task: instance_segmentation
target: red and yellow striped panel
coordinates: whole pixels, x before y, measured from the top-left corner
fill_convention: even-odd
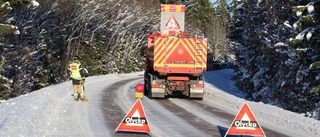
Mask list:
[[[175,69],[179,68],[184,69],[193,69],[196,67],[202,67],[206,68],[207,56],[207,43],[205,40],[203,46],[203,50],[196,50],[196,48],[200,49],[202,48],[202,44],[196,44],[196,40],[193,38],[159,38],[155,41],[154,52],[154,70],[168,68],[168,69],[172,68]],[[202,39],[198,39],[197,42],[202,42]]]
[[[185,9],[186,11],[185,5],[161,5],[161,12],[185,12]]]

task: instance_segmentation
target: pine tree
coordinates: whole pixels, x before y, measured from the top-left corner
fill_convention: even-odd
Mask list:
[[[259,13],[259,8],[256,7],[257,3],[254,1],[243,1],[240,3],[236,3],[239,4],[234,6],[235,10],[233,19],[232,24],[230,28],[230,38],[232,42],[236,49],[236,53],[237,63],[240,69],[236,69],[235,77],[237,86],[244,91],[249,93],[250,96],[262,86],[258,85],[263,83],[253,83],[256,82],[252,80],[256,73],[259,72],[259,65],[263,65],[258,61],[260,61],[258,57],[262,51],[262,46],[259,40],[259,36],[261,32],[258,25],[263,22],[263,18],[261,17],[261,13]]]
[[[319,32],[320,27],[319,23],[320,23],[320,0],[300,0],[298,2],[299,6],[292,7],[300,19],[296,22],[294,24],[295,29],[300,33],[290,40],[290,43],[294,48],[299,58],[300,67],[297,73],[297,79],[296,83],[298,83],[297,87],[300,91],[296,93],[297,95],[296,99],[299,101],[299,104],[307,104],[300,107],[298,111],[306,112],[310,112],[310,116],[317,107],[319,112],[320,95],[319,97],[320,85],[320,50],[319,46],[320,39],[319,35],[320,31]]]
[[[203,32],[205,33],[207,31],[205,31],[209,23],[212,16],[212,12],[210,7],[210,3],[209,0],[189,0],[191,1],[187,1],[186,19],[186,21],[194,26],[199,29]]]
[[[4,43],[5,38],[9,36],[14,34],[16,32],[17,28],[5,23],[5,17],[11,12],[12,6],[20,6],[24,4],[28,4],[32,1],[30,0],[0,0],[0,44],[1,47],[7,43]],[[13,89],[11,88],[12,82],[8,80],[5,76],[6,72],[2,67],[5,61],[5,57],[2,55],[1,54],[0,61],[0,100],[6,100],[14,96]],[[0,50],[1,52],[2,50],[2,49]]]
[[[229,30],[229,37],[236,48],[236,55],[239,68],[236,69],[234,78],[238,87],[249,94],[252,99],[256,101],[261,101],[267,103],[273,103],[285,109],[301,113],[313,113],[319,103],[319,67],[317,67],[319,59],[319,48],[316,48],[319,42],[318,29],[319,19],[318,0],[314,2],[300,1],[308,6],[301,5],[293,8],[300,16],[298,21],[294,23],[295,17],[291,7],[295,4],[293,1],[279,0],[256,1],[250,0],[244,0],[242,1],[237,1],[233,3],[234,15]]]
[[[1,22],[5,21],[3,20],[5,16],[9,14],[11,11],[11,6],[20,6],[22,5],[31,3],[31,0],[0,0],[0,22]],[[0,37],[3,37],[7,35],[14,34],[14,32],[18,29],[9,25],[0,24]]]
[[[0,100],[7,99],[10,97],[10,85],[9,87],[10,82],[3,76],[5,72],[2,68],[2,64],[4,63],[4,58],[5,57],[1,56],[0,61],[0,66],[1,70],[0,75]],[[2,0],[0,0],[0,21],[3,22],[3,17],[9,13],[10,12],[9,5],[7,4],[4,5],[4,1]],[[2,25],[0,23],[0,46],[4,45],[3,44],[2,41],[3,41],[2,39],[5,35],[10,34],[11,34],[10,29],[12,27],[8,27],[4,25]]]
[[[11,11],[10,8],[10,3],[6,3],[5,5],[3,0],[0,0],[0,22],[3,22],[4,15],[5,16]],[[16,30],[14,29],[8,25],[6,25],[0,24],[0,37],[5,37],[3,36],[10,34],[14,34],[12,33]]]

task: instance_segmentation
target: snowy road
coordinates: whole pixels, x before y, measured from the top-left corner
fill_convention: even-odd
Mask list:
[[[221,110],[217,108],[209,102],[205,97],[203,101],[181,99],[177,98],[161,99],[155,99],[143,98],[142,102],[144,106],[152,133],[151,135],[155,137],[193,137],[197,136],[206,137],[212,137],[223,136],[228,129],[235,116]],[[139,82],[143,82],[141,78],[140,79],[132,78],[134,79],[125,80],[118,82],[108,87],[105,92],[105,96],[103,100],[103,108],[108,128],[110,132],[114,131],[119,123],[130,109],[136,100],[134,97],[135,90],[134,86]],[[275,137],[288,136],[269,129],[264,129],[267,137]],[[115,110],[119,110],[115,113],[109,113]],[[122,88],[118,86],[122,84]],[[124,136],[120,135],[116,134],[116,136]],[[208,93],[207,96],[211,96]],[[116,97],[114,98],[108,98],[110,97]]]
[[[80,137],[105,137],[112,136],[116,128],[135,102],[135,84],[143,82],[143,77],[137,75],[140,73],[98,76],[87,78],[85,85],[89,102],[87,103],[73,101],[71,81],[45,88],[35,92],[12,99],[4,103],[0,104],[0,136],[9,137],[31,137],[46,136],[53,137],[71,137],[75,136]],[[236,91],[230,79],[233,70],[218,70],[220,71],[206,72],[205,77],[207,82],[205,87],[206,95],[202,101],[173,98],[165,99],[154,99],[144,98],[141,100],[146,114],[151,131],[152,137],[192,137],[196,136],[207,137],[218,137],[224,135],[245,100],[241,97],[244,95]],[[250,106],[258,121],[265,133],[267,137],[290,136],[320,136],[320,122],[316,120],[272,106],[257,102],[246,101]],[[126,136],[134,136],[125,134],[116,134],[115,137]]]

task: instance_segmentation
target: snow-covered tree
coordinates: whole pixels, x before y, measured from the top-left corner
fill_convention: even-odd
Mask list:
[[[247,92],[252,96],[256,92],[263,88],[263,79],[261,76],[267,72],[270,69],[264,65],[262,58],[263,53],[268,51],[268,43],[262,43],[261,39],[265,36],[262,25],[263,27],[265,20],[265,14],[262,14],[263,12],[262,8],[257,6],[259,5],[256,1],[252,1],[242,1],[242,4],[238,3],[236,11],[233,19],[234,25],[231,25],[230,34],[232,35],[231,40],[236,48],[236,54],[238,66],[239,66],[236,72],[235,76],[237,80],[236,83],[238,87]]]
[[[302,36],[307,36],[303,40],[308,40],[307,34],[312,35],[309,33],[318,32],[301,22],[295,22],[296,17],[291,7],[295,5],[295,1],[277,0],[266,0],[262,1],[248,0],[234,1],[234,17],[229,29],[230,31],[229,36],[233,44],[236,48],[236,54],[238,66],[236,70],[234,78],[238,87],[244,91],[249,93],[249,97],[256,101],[260,101],[277,105],[289,110],[306,113],[314,111],[316,106],[319,101],[318,94],[309,91],[311,88],[319,85],[317,78],[319,75],[317,69],[311,69],[313,62],[317,61],[319,52],[315,50],[310,51],[311,47],[316,47],[318,43],[308,44],[308,42],[296,40]],[[296,36],[295,26],[305,26],[301,33]],[[309,20],[310,16],[306,19],[300,17],[300,20]],[[308,23],[318,24],[317,20]],[[288,41],[292,36],[296,39],[292,39]],[[309,38],[309,42],[313,41]]]
[[[2,18],[5,23],[16,26],[20,33],[13,36],[7,36],[1,40],[1,54],[4,58],[2,68],[4,68],[3,76],[12,81],[11,87],[15,90],[13,96],[17,96],[28,93],[51,84],[59,83],[65,81],[67,77],[66,67],[70,60],[74,55],[78,55],[82,56],[82,62],[88,68],[90,75],[96,75],[110,73],[120,73],[137,71],[141,70],[144,63],[138,53],[140,46],[145,44],[146,36],[149,34],[157,31],[156,25],[159,21],[157,12],[160,6],[157,2],[151,3],[147,0],[135,1],[128,0],[112,1],[97,1],[87,0],[83,1],[73,0],[57,1],[45,0],[41,0],[39,6],[25,5],[14,7],[12,11],[6,16]],[[114,61],[119,61],[119,63],[110,63]]]
[[[10,24],[11,23],[6,21],[6,16],[12,11],[13,7],[20,7],[31,3],[31,0],[0,0],[0,47],[0,52],[2,53],[7,52],[7,48],[8,50],[14,46],[10,43],[8,43],[8,37],[14,37],[19,34],[18,28],[14,25],[10,25]],[[7,63],[7,57],[2,54],[1,53],[0,64],[0,100],[7,99],[16,96],[16,95],[13,88],[12,87],[13,82],[9,80],[6,76],[7,71],[3,68],[8,68],[4,65],[6,61]]]
[[[297,109],[300,111],[305,111],[310,112],[311,117],[314,114],[312,113],[316,108],[319,114],[320,108],[319,104],[320,102],[320,98],[319,94],[320,88],[320,51],[319,46],[320,38],[319,33],[320,35],[320,0],[299,0],[298,3],[299,5],[293,8],[296,14],[300,18],[292,25],[298,33],[296,36],[289,40],[291,45],[293,46],[296,52],[299,57],[298,61],[300,65],[297,73],[296,82],[299,92],[296,92],[297,96],[296,99],[300,102],[304,104],[309,104],[304,106],[303,110],[302,108]]]
[[[213,17],[213,12],[214,12],[213,8],[210,7],[211,5],[209,1],[210,0],[190,0],[186,2],[187,7],[186,14],[186,20],[189,24],[193,26],[188,28],[196,28],[206,35],[208,26],[210,25],[210,21]]]

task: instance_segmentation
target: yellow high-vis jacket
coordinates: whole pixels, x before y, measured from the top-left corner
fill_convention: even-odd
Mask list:
[[[70,64],[68,69],[70,72],[70,78],[77,80],[81,80],[85,78],[84,74],[83,73],[83,69],[81,64],[80,61],[76,60],[74,61]]]

